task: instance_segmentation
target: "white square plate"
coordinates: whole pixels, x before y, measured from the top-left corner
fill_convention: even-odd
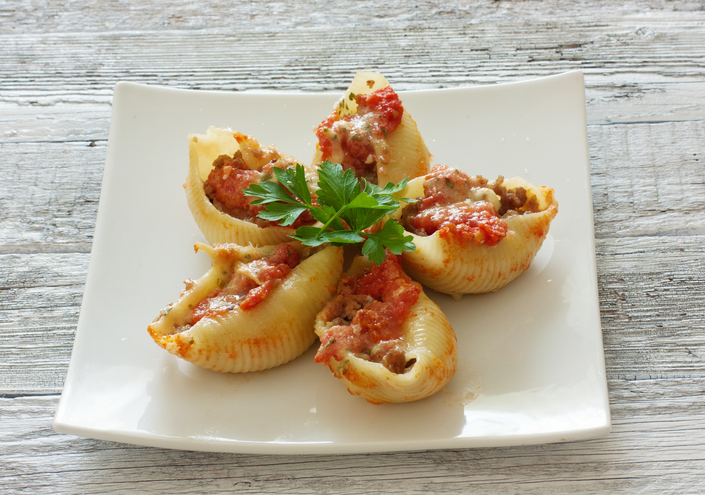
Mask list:
[[[543,247],[529,270],[500,292],[455,301],[445,295],[429,294],[446,313],[458,336],[460,355],[458,373],[441,393],[417,403],[375,406],[349,394],[326,367],[313,363],[314,348],[289,364],[268,371],[239,375],[220,374],[195,367],[161,350],[145,330],[161,308],[178,297],[184,279],[200,277],[210,266],[206,254],[194,254],[193,243],[203,239],[188,210],[182,185],[186,176],[188,158],[187,133],[203,133],[210,125],[238,130],[308,163],[315,147],[313,128],[328,115],[340,94],[228,93],[178,90],[121,83],[116,86],[105,170],[90,265],[70,367],[54,423],[56,431],[107,440],[179,449],[260,453],[340,453],[511,445],[584,439],[608,433],[610,424],[597,292],[593,224],[582,73],[574,72],[531,81],[494,86],[401,93],[404,105],[416,121],[436,161],[490,178],[521,176],[536,184],[552,186],[561,207]]]

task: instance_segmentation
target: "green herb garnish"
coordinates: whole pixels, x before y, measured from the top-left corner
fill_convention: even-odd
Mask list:
[[[314,205],[306,182],[304,166],[297,164],[295,169],[289,168],[285,169],[273,168],[278,182],[264,182],[253,184],[243,191],[245,195],[257,198],[252,204],[266,206],[257,216],[268,221],[278,221],[283,226],[292,225],[304,211],[310,211],[312,215],[322,226],[301,226],[291,237],[311,247],[329,243],[336,246],[362,243],[362,253],[379,266],[386,257],[385,248],[395,255],[416,249],[411,236],[405,236],[403,228],[393,219],[388,219],[381,230],[375,233],[364,232],[400,206],[399,200],[413,202],[407,198],[398,198],[395,194],[405,188],[408,178],[396,185],[390,182],[383,188],[364,180],[362,185],[351,170],[343,170],[342,166],[326,161],[319,165],[319,178],[317,196],[318,205]]]

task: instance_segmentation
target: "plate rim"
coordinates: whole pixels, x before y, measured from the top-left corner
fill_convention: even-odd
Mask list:
[[[526,445],[585,440],[605,435],[611,431],[611,419],[600,314],[599,293],[595,295],[601,352],[598,357],[602,376],[601,390],[605,407],[602,411],[604,421],[595,423],[587,428],[578,428],[546,433],[476,437],[469,436],[446,439],[430,439],[388,442],[344,443],[314,441],[310,442],[243,441],[223,438],[177,437],[137,430],[128,432],[110,429],[97,429],[67,422],[65,417],[73,386],[72,373],[75,361],[76,345],[82,326],[85,298],[82,302],[70,360],[58,406],[52,422],[52,428],[59,433],[78,435],[89,438],[162,448],[200,451],[263,454],[347,454],[379,452],[477,448],[519,445]],[[298,92],[294,91],[262,91],[252,90],[237,92],[183,89],[166,86],[120,81],[114,87],[113,102],[124,91],[128,90],[210,94],[217,97],[224,95],[237,98],[284,96],[329,96],[340,95],[339,91]],[[557,74],[524,80],[474,86],[461,86],[449,88],[400,90],[399,94],[494,90],[501,87],[534,84],[561,78],[579,78],[584,95],[584,79],[582,71],[574,70]],[[101,210],[104,214],[105,192],[114,164],[110,143],[115,141],[114,135],[118,124],[115,117],[120,108],[113,103],[112,107],[105,166],[101,187],[101,193],[95,225],[94,244],[99,235],[99,228],[106,222],[101,220]],[[591,275],[596,291],[597,285],[596,258],[594,228],[594,213],[592,196],[588,194],[589,207],[591,216]],[[89,283],[96,269],[92,244],[84,291],[90,287]],[[588,190],[591,190],[589,152],[582,172],[586,177]],[[589,151],[587,140],[587,123],[583,106],[585,149]]]

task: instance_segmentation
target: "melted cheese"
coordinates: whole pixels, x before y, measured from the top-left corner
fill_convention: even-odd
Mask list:
[[[473,188],[470,192],[468,197],[464,202],[470,203],[474,203],[484,201],[492,203],[496,211],[500,211],[501,203],[499,196],[495,192],[490,189],[486,188]]]

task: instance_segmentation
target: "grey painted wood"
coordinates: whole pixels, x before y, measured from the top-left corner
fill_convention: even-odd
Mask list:
[[[0,493],[481,493],[704,493],[705,489],[705,191],[705,5],[704,1],[485,1],[353,2],[340,0],[295,2],[80,1],[17,0],[0,2],[0,450]],[[344,89],[359,66],[383,71],[399,90],[492,84],[580,69],[585,73],[589,148],[592,173],[599,292],[613,429],[608,437],[585,442],[524,447],[345,456],[253,456],[182,452],[122,445],[56,434],[50,426],[68,365],[84,287],[106,152],[112,93],[115,82],[125,80],[193,89],[315,91]]]

